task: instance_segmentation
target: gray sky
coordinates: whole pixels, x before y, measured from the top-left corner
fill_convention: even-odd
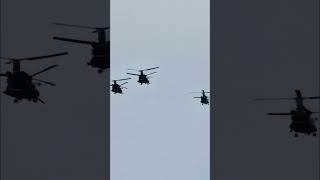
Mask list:
[[[296,140],[289,131],[290,117],[266,117],[266,112],[288,112],[294,107],[294,103],[289,101],[269,102],[248,102],[246,99],[264,97],[294,97],[294,89],[301,89],[304,96],[319,96],[319,1],[276,0],[262,1],[247,0],[243,1],[231,0],[232,1],[217,0],[212,1],[213,25],[212,33],[214,50],[213,54],[214,60],[211,69],[213,76],[211,83],[214,90],[214,107],[212,114],[213,130],[213,179],[220,180],[240,179],[255,180],[285,179],[296,180],[306,179],[319,180],[319,138],[301,136]],[[319,111],[319,101],[305,101],[307,107],[314,111]]]
[[[127,68],[144,69],[159,66],[152,78],[149,86],[137,84],[137,76],[132,76],[123,95],[111,95],[111,180],[164,180],[173,180],[182,179],[186,180],[209,179],[209,106],[201,106],[199,99],[193,99],[194,94],[187,94],[193,91],[209,90],[210,86],[209,79],[209,0],[165,0],[161,1],[151,0],[141,0],[135,1],[121,0],[111,2],[111,62],[111,79],[117,79],[129,77]]]
[[[45,86],[39,87],[41,95],[47,104],[35,104],[24,101],[18,104],[13,104],[13,99],[1,93],[1,101],[2,167],[1,180],[22,179],[47,180],[60,179],[76,180],[89,179],[106,179],[106,122],[109,112],[107,91],[105,87],[109,84],[107,74],[98,75],[95,69],[90,68],[86,64],[90,57],[90,47],[87,46],[51,40],[54,35],[87,40],[96,39],[96,35],[87,30],[59,27],[52,26],[51,22],[59,22],[103,27],[109,24],[109,12],[108,1],[102,0],[87,1],[83,0],[56,1],[42,0],[23,1],[11,0],[2,0],[1,13],[1,55],[15,57],[28,57],[65,51],[69,51],[71,55],[21,64],[22,68],[29,72],[35,72],[52,64],[57,63],[61,66],[38,76],[39,78],[57,83],[56,87]],[[1,71],[11,70],[11,66],[2,64]],[[1,92],[5,87],[5,79],[1,78]]]

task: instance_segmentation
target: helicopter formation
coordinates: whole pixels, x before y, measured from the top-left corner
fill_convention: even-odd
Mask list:
[[[45,84],[52,86],[56,86],[56,84],[45,80],[34,78],[37,76],[59,66],[57,64],[49,66],[35,73],[28,73],[21,69],[21,63],[27,61],[31,61],[50,58],[67,55],[70,54],[67,52],[46,55],[26,58],[18,58],[0,57],[0,60],[7,60],[6,64],[12,64],[12,71],[7,71],[5,74],[0,72],[0,76],[7,78],[7,85],[3,93],[10,97],[14,98],[14,104],[24,99],[36,103],[38,102],[45,103],[40,96],[40,92],[36,87]],[[269,113],[266,115],[275,116],[290,116],[291,122],[289,126],[290,132],[294,132],[294,137],[299,137],[298,133],[309,135],[317,136],[317,128],[315,123],[318,119],[311,116],[313,114],[320,113],[318,112],[313,112],[305,107],[302,100],[313,99],[320,99],[320,97],[303,97],[301,91],[297,89],[295,91],[296,97],[288,98],[258,98],[253,101],[283,100],[295,100],[296,108],[286,113]],[[110,27],[96,27],[58,23],[54,23],[55,25],[60,26],[88,29],[93,30],[92,33],[97,33],[98,37],[98,41],[91,41],[74,39],[54,36],[53,39],[56,40],[82,44],[89,45],[91,46],[91,53],[92,57],[87,64],[93,68],[97,68],[100,75],[105,70],[110,68],[110,40],[106,40],[106,30],[110,30]],[[137,82],[141,85],[145,84],[149,86],[152,75],[158,72],[153,72],[146,74],[143,72],[160,68],[158,67],[150,68],[141,70],[133,69],[127,69],[139,72],[138,74],[134,73],[125,73],[134,76],[138,76]],[[123,89],[128,89],[122,85],[129,83],[127,81],[121,84],[116,83],[119,81],[125,81],[133,78],[127,78],[123,79],[113,80],[111,91],[115,94],[123,94]],[[206,93],[211,93],[204,90],[201,92],[191,92],[194,93],[200,93],[203,95],[192,98],[200,99],[201,105],[209,105],[209,99]]]
[[[40,91],[36,88],[42,84],[52,85],[50,86],[56,86],[56,84],[50,82],[35,78],[37,76],[51,69],[58,67],[57,63],[33,74],[29,74],[21,69],[21,62],[26,61],[31,61],[41,59],[50,58],[58,56],[68,55],[68,52],[63,52],[61,53],[53,54],[41,56],[26,58],[16,58],[0,57],[1,60],[7,60],[6,64],[12,64],[12,72],[8,71],[5,73],[0,73],[0,76],[7,78],[7,85],[6,90],[2,92],[9,96],[14,98],[14,102],[16,103],[24,99],[35,103],[40,102],[44,104],[45,103],[40,97]],[[91,51],[92,59],[86,64],[92,67],[98,69],[98,73],[101,74],[105,70],[110,68],[110,40],[106,41],[106,35],[105,31],[111,29],[108,27],[103,27],[103,28],[87,26],[66,24],[62,23],[54,23],[55,25],[60,26],[64,26],[80,28],[89,29],[93,30],[92,33],[98,33],[98,41],[89,41],[72,39],[68,38],[58,37],[53,37],[53,39],[57,40],[84,44],[89,45],[92,47]]]

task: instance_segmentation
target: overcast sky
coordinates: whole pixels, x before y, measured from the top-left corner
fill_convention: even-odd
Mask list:
[[[111,95],[111,180],[164,180],[193,180],[198,179],[209,180],[209,106],[202,106],[198,99],[193,99],[194,94],[188,94],[194,91],[209,90],[210,86],[209,59],[209,0],[165,0],[161,1],[153,0],[141,0],[135,1],[125,0],[111,1],[111,61],[111,79],[119,79],[129,77],[127,68],[144,69],[160,66],[160,68],[150,72],[156,71],[149,86],[137,84],[137,76],[132,76],[123,95]]]

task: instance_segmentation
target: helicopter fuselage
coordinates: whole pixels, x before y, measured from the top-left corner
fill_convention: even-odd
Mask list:
[[[122,94],[123,93],[121,88],[119,84],[113,84],[112,86],[112,90],[110,90],[116,94],[117,93]]]
[[[137,82],[141,84],[150,84],[149,79],[148,81],[147,75],[141,74],[143,75],[139,75],[139,78]]]
[[[201,99],[201,103],[204,104],[209,104],[209,102],[207,96],[202,96]]]
[[[311,111],[304,107],[306,106],[303,105],[303,101],[301,98],[297,98],[296,101],[296,103],[297,107],[295,111],[291,111],[291,119],[292,121],[290,125],[290,130],[295,132],[297,133],[301,133],[309,135],[312,134],[315,136],[316,136],[317,128],[315,124],[316,118],[311,117]],[[296,133],[295,136],[298,136]]]
[[[91,50],[92,57],[91,59],[87,64],[95,68],[99,68],[100,69],[99,72],[100,73],[104,70],[108,68],[110,68],[110,44],[105,42],[101,42],[103,43],[98,43],[95,45],[93,47],[92,52]]]

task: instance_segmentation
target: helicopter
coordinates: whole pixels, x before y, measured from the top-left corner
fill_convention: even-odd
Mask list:
[[[204,91],[206,90],[202,90],[202,92],[191,92],[194,93],[202,93],[202,96],[200,97],[193,97],[196,98],[200,98],[201,100],[200,101],[202,105],[205,104],[209,105],[209,100],[205,93],[211,93],[209,92]]]
[[[56,84],[46,81],[39,79],[37,79],[34,77],[49,70],[58,66],[59,65],[52,65],[42,70],[37,72],[30,75],[24,71],[21,70],[21,62],[26,60],[30,61],[35,60],[47,58],[65,55],[69,54],[66,52],[63,53],[60,53],[43,56],[34,57],[28,58],[12,58],[0,57],[0,59],[7,60],[6,64],[12,64],[13,68],[12,72],[7,71],[6,73],[0,73],[0,76],[8,78],[7,79],[7,85],[6,89],[3,93],[14,98],[14,103],[16,103],[23,99],[27,99],[29,101],[37,102],[39,101],[44,104],[44,101],[39,97],[40,95],[39,91],[37,90],[36,86],[40,86],[42,83],[47,84],[53,86],[57,85]],[[35,82],[32,81],[37,81]]]
[[[289,127],[290,128],[290,132],[294,132],[294,137],[298,137],[298,133],[309,135],[312,134],[313,136],[317,136],[317,128],[315,125],[315,121],[319,120],[315,116],[314,118],[310,116],[313,114],[318,113],[320,112],[313,112],[306,108],[303,103],[303,100],[308,99],[319,99],[320,97],[303,97],[301,91],[297,89],[295,91],[296,97],[290,98],[262,98],[254,99],[255,101],[276,100],[295,100],[296,108],[287,113],[268,113],[268,115],[277,116],[291,116],[292,121]]]
[[[123,94],[122,88],[123,89],[127,89],[126,87],[122,87],[122,85],[126,84],[129,82],[125,82],[121,84],[117,84],[117,80],[118,81],[128,80],[132,78],[127,78],[125,79],[113,80],[113,84],[109,85],[111,86],[112,86],[112,87],[111,91],[115,93],[114,94],[120,93],[118,94]]]
[[[133,70],[141,72],[139,73],[141,74],[136,74],[128,73],[126,74],[138,76],[138,80],[137,82],[141,84],[139,85],[145,84],[149,85],[150,83],[149,79],[153,77],[147,77],[150,75],[155,73],[157,72],[148,73],[150,74],[146,74],[142,73],[145,71],[149,71],[150,70],[159,68],[160,67],[155,67],[153,68],[146,69],[142,70],[130,69],[127,70]]]
[[[110,41],[106,41],[106,35],[105,30],[109,30],[111,28],[107,27],[103,27],[103,28],[98,27],[94,27],[78,25],[74,25],[59,23],[53,23],[56,25],[60,26],[64,26],[80,28],[92,29],[95,30],[91,33],[97,33],[98,35],[98,42],[90,41],[78,40],[66,38],[58,37],[53,37],[53,39],[58,40],[84,44],[91,45],[92,47],[91,53],[92,57],[90,61],[86,64],[88,65],[98,69],[98,73],[102,73],[105,69],[109,69],[110,67]]]

